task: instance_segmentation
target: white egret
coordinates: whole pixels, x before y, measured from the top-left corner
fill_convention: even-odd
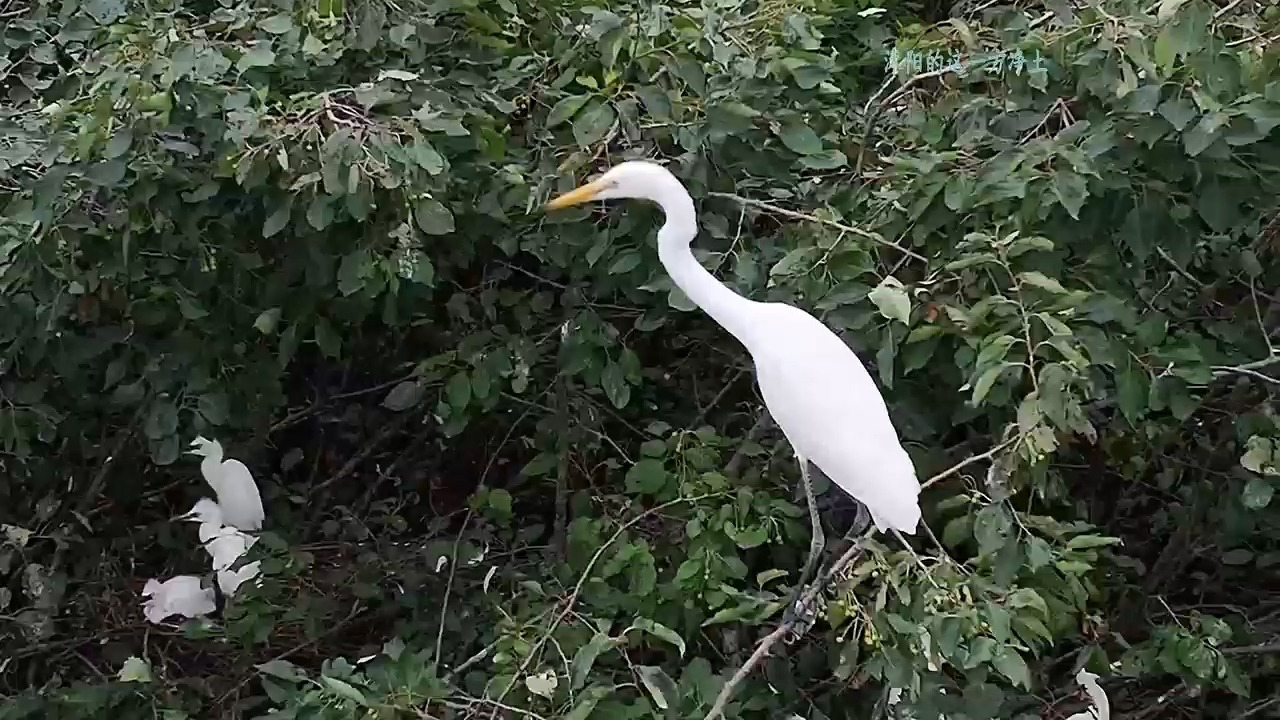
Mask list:
[[[158,624],[175,614],[190,618],[195,618],[210,614],[216,610],[215,596],[213,589],[201,587],[201,578],[195,576],[179,575],[162,582],[155,579],[148,580],[141,594],[148,599],[143,602],[144,614],[151,623]]]
[[[1109,699],[1105,692],[1097,682],[1098,676],[1081,667],[1076,676],[1077,682],[1084,688],[1094,706],[1082,712],[1071,715],[1064,720],[1110,720],[1110,708]]]
[[[595,180],[553,199],[547,206],[548,211],[596,200],[627,198],[647,200],[657,204],[665,214],[665,222],[657,234],[659,258],[676,286],[746,347],[752,357],[759,386],[769,412],[790,443],[799,463],[812,529],[810,553],[800,580],[804,585],[825,542],[807,465],[811,461],[842,489],[866,506],[877,529],[914,534],[920,522],[919,484],[912,461],[901,445],[878,388],[858,358],[835,333],[806,311],[786,304],[750,301],[716,280],[695,258],[690,246],[698,231],[693,200],[678,179],[660,165],[642,160],[621,163]]]
[[[210,554],[217,581],[222,592],[228,596],[233,595],[244,582],[257,577],[260,571],[260,561],[249,563],[238,569],[232,569],[236,562],[257,542],[257,538],[247,534],[230,525],[224,523],[224,515],[219,504],[207,498],[201,498],[183,519],[199,523],[198,535],[204,549]]]
[[[260,493],[250,471],[242,462],[232,459],[223,460],[223,448],[219,442],[197,437],[190,445],[194,448],[187,453],[204,457],[200,466],[202,475],[215,492],[223,523],[243,531],[253,531],[261,529],[265,515]]]

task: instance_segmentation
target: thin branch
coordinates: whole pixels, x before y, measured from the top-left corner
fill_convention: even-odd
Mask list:
[[[797,619],[793,617],[783,622],[761,641],[745,664],[740,667],[721,690],[704,720],[717,720],[723,716],[723,712],[739,686],[768,652],[794,625]],[[860,541],[854,543],[823,575],[821,580],[810,585],[796,602],[802,607],[812,603],[817,594],[825,588],[833,577],[837,575],[855,559],[863,549]],[[992,457],[1019,439],[1015,437],[993,447],[984,453],[968,458],[935,475],[922,484],[922,488],[930,486],[958,472],[966,466]],[[862,535],[862,539],[869,537],[876,531],[872,526]]]
[[[1224,655],[1274,654],[1280,652],[1280,642],[1248,646],[1241,646],[1221,649],[1220,652]]]
[[[445,591],[441,607],[433,664],[433,669],[437,672],[440,665],[440,656],[448,606],[456,571],[459,545],[465,534],[468,525],[473,513],[469,510],[457,535],[453,544],[449,566],[449,574],[447,579]]]
[[[1240,374],[1249,376],[1273,384],[1280,385],[1280,379],[1264,374],[1250,367],[1256,363],[1251,363],[1243,366],[1212,366],[1211,369],[1215,377],[1221,377],[1231,374]],[[1269,364],[1276,361],[1279,357],[1268,360],[1264,364]]]
[[[893,248],[906,255],[919,261],[927,263],[927,258],[888,239],[877,233],[835,221],[821,218],[813,215],[783,208],[773,204],[744,197],[732,193],[710,192],[708,195],[732,200],[741,204],[783,216],[827,226],[859,236],[885,246]]]
[[[989,459],[1001,451],[1018,441],[1020,437],[1014,437],[995,446],[983,453],[968,458],[935,475],[922,484],[922,490],[927,488],[957,473],[964,468],[974,463]]]
[[[783,622],[761,641],[746,663],[742,665],[722,688],[704,720],[716,720],[723,717],[723,712],[739,686],[774,645],[789,632],[798,619],[793,617]],[[824,573],[819,581],[812,584],[802,593],[796,604],[802,607],[808,606],[826,586],[834,576],[850,564],[863,550],[861,541],[874,533],[875,527],[867,530],[858,542],[854,542],[836,562]]]
[[[543,647],[560,624],[572,611],[582,590],[590,576],[592,571],[605,552],[622,534],[645,518],[680,504],[691,503],[718,496],[725,493],[709,493],[701,495],[679,498],[648,509],[620,526],[611,537],[600,546],[590,559],[565,604],[563,610],[555,617],[546,631],[533,647],[498,697],[491,703],[500,703],[506,697],[536,658]]]
[[[109,473],[117,457],[121,454],[125,445],[135,432],[141,421],[148,404],[144,402],[140,404],[126,427],[120,431],[115,443],[95,476],[86,490],[81,496],[76,507],[76,512],[83,515],[104,486]]]
[[[298,423],[335,402],[347,399],[351,399],[379,392],[415,378],[417,373],[410,374],[366,388],[334,395],[328,398],[291,413],[281,420],[270,426],[267,433],[274,433]]]

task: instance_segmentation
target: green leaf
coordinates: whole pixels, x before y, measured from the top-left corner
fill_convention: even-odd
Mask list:
[[[537,695],[549,700],[553,697],[555,691],[559,684],[557,675],[549,669],[539,674],[533,674],[526,676],[524,682],[526,687],[531,694]]]
[[[982,555],[992,555],[1004,546],[1006,538],[1012,530],[1012,521],[1003,508],[999,503],[994,503],[981,509],[975,516],[974,535],[979,544]]]
[[[273,335],[277,326],[281,315],[281,308],[277,307],[273,307],[260,313],[253,324],[254,328],[264,335]]]
[[[611,265],[608,270],[608,274],[613,275],[622,274],[630,271],[639,266],[641,259],[640,253],[631,251],[620,254]]]
[[[608,102],[598,102],[577,117],[572,124],[572,134],[580,147],[587,148],[602,140],[613,126],[617,118],[616,111]]]
[[[491,490],[488,495],[488,505],[493,510],[502,518],[508,518],[512,517],[513,500],[512,496],[508,490],[499,488]]]
[[[1003,362],[996,366],[987,368],[978,377],[973,386],[973,393],[970,400],[970,404],[976,407],[980,405],[996,382],[1004,370],[1013,365],[1013,363]]]
[[[272,660],[255,666],[258,671],[263,674],[290,682],[297,682],[307,679],[306,673],[291,662],[284,660]]]
[[[823,151],[823,142],[816,132],[806,125],[795,121],[790,121],[777,131],[778,137],[787,148],[800,155],[813,155]]]
[[[344,296],[348,296],[364,288],[365,284],[365,278],[371,271],[370,255],[362,249],[349,253],[343,257],[340,263],[337,276],[339,292]]]
[[[614,646],[613,640],[604,634],[596,633],[589,642],[578,649],[570,663],[571,681],[572,689],[576,690],[584,686],[597,658],[601,653]]]
[[[108,159],[115,159],[125,154],[129,149],[133,141],[133,132],[127,127],[123,127],[116,132],[107,143],[104,149],[104,157]]]
[[[1069,292],[1058,281],[1048,277],[1039,272],[1033,271],[1018,273],[1017,277],[1023,283],[1027,284],[1058,294],[1066,294]]]
[[[626,381],[625,375],[621,367],[610,360],[601,374],[601,385],[611,403],[618,409],[625,407],[629,401],[630,393],[630,387]]]
[[[666,711],[679,699],[677,686],[665,672],[660,667],[644,665],[636,665],[634,668],[659,709]]]
[[[588,720],[599,703],[613,693],[614,687],[593,686],[579,696],[577,704],[564,716],[562,720]]]
[[[1088,186],[1085,177],[1067,170],[1060,170],[1052,175],[1052,185],[1053,191],[1060,203],[1068,212],[1072,218],[1078,220],[1080,211],[1088,194]]]
[[[123,664],[117,675],[117,679],[121,682],[150,683],[153,679],[151,667],[147,661],[135,656],[130,656]]]
[[[1009,594],[1006,600],[1009,606],[1015,609],[1029,607],[1039,612],[1042,616],[1047,618],[1049,614],[1047,605],[1039,593],[1032,589],[1028,588],[1020,588]]]
[[[288,223],[290,219],[292,207],[292,198],[276,207],[268,216],[263,225],[262,232],[263,238],[269,238],[280,232]]]
[[[1072,538],[1067,544],[1065,549],[1072,550],[1078,550],[1112,546],[1121,544],[1121,538],[1093,535],[1079,535]]]
[[[417,225],[423,232],[433,235],[444,235],[454,232],[455,228],[454,218],[450,210],[441,202],[433,198],[423,197],[418,200],[414,209],[414,217]]]
[[[1269,505],[1274,495],[1274,487],[1271,482],[1263,478],[1255,477],[1249,479],[1242,493],[1242,501],[1245,506],[1254,510],[1261,510]]]
[[[258,27],[265,32],[278,35],[287,33],[295,27],[293,20],[289,15],[279,14],[266,18],[258,23]]]
[[[1181,131],[1189,125],[1197,116],[1198,112],[1190,100],[1180,96],[1165,101],[1158,107],[1157,112],[1169,122],[1176,130]]]
[[[655,494],[665,487],[668,476],[663,461],[656,459],[646,458],[635,463],[632,468],[628,470],[625,480],[627,492]]]
[[[1241,456],[1240,463],[1246,469],[1259,475],[1276,474],[1276,443],[1269,438],[1257,435],[1249,437],[1246,443],[1246,452]]]
[[[549,112],[545,124],[546,129],[553,128],[573,118],[591,98],[590,94],[570,96],[560,99]]]
[[[334,215],[332,204],[327,196],[320,194],[316,194],[312,199],[307,209],[306,216],[309,224],[317,231],[321,231],[328,227],[332,222]]]
[[[315,341],[326,357],[333,358],[339,357],[341,350],[341,339],[334,330],[327,320],[320,318],[315,325],[314,334]]]
[[[382,406],[395,412],[400,412],[416,405],[421,399],[424,393],[423,385],[415,381],[410,380],[401,382],[391,389],[382,402]]]
[[[151,405],[150,412],[143,427],[145,435],[152,440],[157,440],[173,434],[177,431],[179,420],[178,409],[169,398],[160,398]]]
[[[1215,118],[1223,113],[1206,114],[1194,127],[1183,133],[1184,149],[1188,157],[1196,157],[1213,144],[1216,139],[1220,136],[1223,124]]]
[[[471,384],[468,375],[464,372],[458,372],[453,375],[446,385],[445,392],[449,405],[456,410],[460,410],[465,408],[471,399]]]
[[[1028,667],[1020,655],[1010,647],[1005,646],[996,650],[992,663],[996,669],[1016,686],[1021,686],[1029,691],[1031,687],[1031,680]]]
[[[666,626],[646,618],[641,617],[634,620],[627,632],[633,629],[647,632],[671,644],[677,648],[681,657],[685,654],[686,646],[680,635]]]
[[[240,57],[236,64],[237,69],[242,72],[255,67],[263,67],[273,65],[276,57],[271,47],[269,42],[260,42]]]
[[[972,535],[973,529],[973,518],[967,514],[953,519],[944,526],[942,540],[945,545],[952,547],[957,547],[968,540]]]
[[[320,679],[323,685],[337,696],[350,701],[361,707],[369,707],[368,701],[360,690],[345,681],[330,677],[326,675],[322,675]]]
[[[875,289],[870,292],[868,297],[884,317],[891,320],[895,319],[909,326],[911,305],[908,294],[900,282],[892,276],[886,276]]]

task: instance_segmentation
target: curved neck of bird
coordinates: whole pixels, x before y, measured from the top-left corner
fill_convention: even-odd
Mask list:
[[[216,481],[219,477],[222,458],[220,453],[207,455],[201,462],[201,473],[205,477],[216,492],[219,488]]]
[[[1084,686],[1086,693],[1090,698],[1096,709],[1096,717],[1100,720],[1109,720],[1110,716],[1110,711],[1109,698],[1097,683],[1095,682]]]
[[[658,233],[659,258],[673,281],[692,301],[741,342],[748,346],[751,329],[748,309],[756,303],[738,294],[720,282],[698,262],[691,249],[691,244],[697,233],[697,223],[692,198],[677,182],[668,187],[663,187],[654,199],[664,210],[666,221]]]

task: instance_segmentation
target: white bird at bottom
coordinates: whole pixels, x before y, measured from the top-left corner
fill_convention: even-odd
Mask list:
[[[144,615],[152,624],[158,624],[174,615],[181,615],[188,618],[200,617],[216,611],[215,597],[212,589],[202,587],[201,578],[196,576],[179,575],[162,582],[155,579],[148,580],[141,594],[148,599],[143,603]]]
[[[598,200],[625,198],[648,200],[660,206],[666,221],[657,234],[659,258],[676,286],[748,349],[755,365],[757,380],[767,408],[792,447],[799,463],[811,522],[811,546],[800,584],[805,585],[825,542],[807,465],[810,461],[848,494],[866,506],[878,531],[892,530],[910,550],[900,533],[914,534],[920,523],[919,484],[912,461],[901,444],[884,401],[869,373],[849,347],[828,327],[804,310],[786,304],[750,301],[716,280],[696,259],[690,247],[698,231],[693,200],[680,181],[658,163],[630,161],[619,164],[596,179],[554,199],[547,206],[548,211]]]

